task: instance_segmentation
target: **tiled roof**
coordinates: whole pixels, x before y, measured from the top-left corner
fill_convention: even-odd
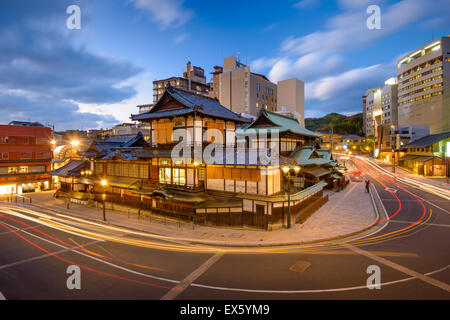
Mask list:
[[[120,159],[127,160],[138,160],[138,158],[132,155],[132,154],[130,150],[115,150],[117,151],[112,151],[110,152],[105,156],[100,159],[105,160],[112,159],[115,157],[122,158]]]
[[[285,132],[289,131],[298,134],[311,137],[321,137],[321,135],[315,133],[307,129],[300,124],[296,119],[276,113],[264,110],[252,124],[247,127],[252,129],[253,123],[258,121],[259,117],[264,116],[268,118],[274,125],[274,127],[268,127],[263,129],[275,128],[280,130],[280,132]],[[259,128],[253,128],[258,131]]]
[[[450,137],[450,131],[438,134],[428,135],[426,136],[413,141],[405,145],[404,148],[423,148],[428,147],[440,141]]]
[[[300,147],[295,149],[289,156],[290,159],[294,160],[297,164],[301,166],[312,165],[323,165],[332,163],[331,156],[330,154],[329,157],[325,150],[314,150],[313,147],[306,146],[304,147]]]
[[[83,168],[87,162],[86,160],[73,160],[64,166],[48,173],[52,175],[63,177],[76,177],[81,176],[80,172]]]
[[[115,137],[102,139],[98,139],[93,142],[90,148],[85,152],[83,154],[87,156],[94,156],[99,155],[108,156],[116,150],[121,149],[121,151],[129,151],[136,142],[142,141],[143,146],[148,146],[148,143],[143,140],[143,135],[140,131],[137,135],[131,138],[129,137],[125,137],[119,138]],[[92,152],[93,150],[88,150],[93,148],[96,152]]]
[[[242,122],[248,122],[249,120],[230,110],[223,106],[215,99],[183,90],[181,89],[168,86],[164,94],[169,94],[187,108],[168,111],[161,111],[163,112],[154,111],[158,105],[159,101],[149,112],[130,116],[132,120],[140,120],[175,115],[189,114],[195,111],[209,116],[222,118]]]

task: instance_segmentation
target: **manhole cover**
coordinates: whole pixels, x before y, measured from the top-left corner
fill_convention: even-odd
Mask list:
[[[311,264],[310,262],[304,261],[298,261],[288,269],[291,271],[301,273],[305,271],[306,271]]]

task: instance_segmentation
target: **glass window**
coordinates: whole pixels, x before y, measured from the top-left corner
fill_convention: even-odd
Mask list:
[[[28,166],[21,166],[20,165],[19,170],[18,172],[22,174],[24,173],[28,173]]]
[[[166,184],[171,184],[171,169],[169,168],[160,168],[159,171],[159,183]]]
[[[186,173],[185,169],[173,169],[173,183],[179,185],[185,185],[186,183]]]

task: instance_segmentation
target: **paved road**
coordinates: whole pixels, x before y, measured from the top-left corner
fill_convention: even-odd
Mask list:
[[[364,159],[354,158],[355,165],[370,176],[386,209],[389,219],[382,216],[378,225],[364,234],[338,242],[300,247],[231,249],[205,247],[179,243],[128,230],[96,224],[46,212],[0,204],[0,299],[240,299],[450,299],[450,202],[442,197],[397,181],[381,169]],[[381,290],[366,288],[367,268],[372,265],[380,266],[381,273]],[[68,290],[67,285],[69,265],[78,265],[81,269],[81,290]]]

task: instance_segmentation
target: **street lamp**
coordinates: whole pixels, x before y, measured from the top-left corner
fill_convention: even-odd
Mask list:
[[[78,147],[80,143],[78,140],[72,140],[70,144],[71,144],[71,160],[73,157],[73,153],[74,147]]]
[[[288,166],[284,166],[282,169],[285,175],[287,175],[288,179],[288,223],[287,227],[290,228],[291,226],[291,214],[290,197],[290,169]]]
[[[103,221],[106,221],[105,202],[106,198],[106,191],[105,189],[108,184],[107,180],[103,179],[101,180],[101,184],[103,188]]]

